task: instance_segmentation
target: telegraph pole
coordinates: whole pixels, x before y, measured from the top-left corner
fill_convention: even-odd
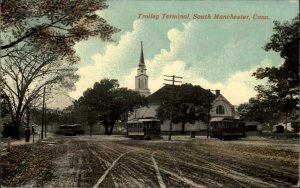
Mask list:
[[[177,81],[174,79],[182,79],[182,77],[180,77],[173,75],[172,76],[168,75],[164,75],[165,77],[172,78],[172,80],[168,79],[164,79],[165,81],[169,81],[172,82],[171,89],[171,102],[170,117],[170,123],[169,132],[169,136],[168,140],[171,140],[172,130],[172,125],[173,113],[173,109],[174,93],[174,87],[175,83],[181,83],[181,81]]]
[[[218,95],[220,94],[220,90],[219,89],[215,90],[208,89],[208,110],[207,115],[208,113],[207,120],[207,138],[209,138],[210,134],[210,111],[211,109],[210,110],[211,100],[211,91],[215,91],[217,96]]]
[[[46,116],[46,111],[47,107],[46,106],[46,102],[44,105],[44,118],[45,132],[45,138],[47,138],[47,129]]]
[[[27,128],[29,128],[30,120],[30,105],[28,105],[27,110],[27,118],[26,116],[27,122],[26,121],[27,124]]]
[[[208,90],[208,109],[207,124],[207,138],[209,138],[209,133],[210,125],[209,120],[210,122],[210,94],[211,90],[209,88]]]
[[[44,120],[45,106],[45,88],[44,86],[43,98],[42,113],[42,121],[41,134],[41,138],[43,141],[44,135]]]
[[[2,82],[3,81],[2,78],[3,80],[2,75],[3,77],[2,72],[2,65],[1,67],[2,62],[1,60],[3,59],[0,59],[0,125],[2,128],[2,119],[1,121],[2,115],[2,87],[3,89]],[[0,141],[0,157],[2,153],[2,145]],[[0,163],[0,174],[2,174],[2,163]],[[0,176],[0,188],[1,188],[2,180],[2,176]],[[0,50],[0,57],[2,57],[2,50]]]

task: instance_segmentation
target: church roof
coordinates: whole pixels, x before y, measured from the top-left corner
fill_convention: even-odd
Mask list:
[[[167,96],[167,91],[166,86],[164,86],[149,96],[147,98],[150,104],[151,103],[157,103],[159,104],[163,102],[165,98],[166,94]]]
[[[221,94],[217,96],[213,102],[214,105],[217,101],[223,101],[227,103],[228,105],[233,106],[222,94]]]
[[[149,96],[147,98],[149,102],[150,103],[159,104],[166,100],[166,98],[169,98],[170,96],[170,89],[168,86],[164,86]],[[201,97],[202,97],[208,100],[208,90],[205,89],[200,86],[194,86],[197,88],[195,88],[200,98]],[[181,90],[181,86],[174,86],[175,93],[176,92]],[[216,95],[212,93],[211,94],[211,101],[213,101],[216,99]],[[194,90],[190,90],[192,91],[187,91],[185,92],[190,92],[192,93],[196,91]]]
[[[140,56],[139,67],[145,67],[144,58],[143,49],[142,40],[141,42],[141,52]]]
[[[143,76],[148,78],[149,76],[145,74],[141,74],[134,77],[139,77]]]

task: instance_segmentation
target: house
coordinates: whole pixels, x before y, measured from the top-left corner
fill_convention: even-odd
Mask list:
[[[220,92],[220,90],[216,90],[216,97],[213,101],[211,105],[212,105],[212,108],[210,112],[210,116],[213,118],[218,117],[223,117],[239,119],[240,117],[236,112],[234,107]]]
[[[294,120],[296,121],[292,121],[285,123],[286,122],[275,124],[277,125],[273,125],[273,129],[272,132],[281,133],[283,133],[286,128],[288,132],[292,132],[296,133],[299,132],[299,126],[300,128],[299,121]]]

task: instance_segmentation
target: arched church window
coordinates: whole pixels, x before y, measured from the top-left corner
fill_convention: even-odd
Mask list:
[[[141,80],[139,78],[138,81],[139,88],[141,88]]]
[[[145,79],[145,89],[147,89],[147,79]]]
[[[141,78],[141,84],[140,88],[143,89],[144,89],[145,85],[144,87],[144,80],[145,79]]]
[[[222,105],[218,105],[216,109],[216,114],[225,114],[225,111],[223,106]]]

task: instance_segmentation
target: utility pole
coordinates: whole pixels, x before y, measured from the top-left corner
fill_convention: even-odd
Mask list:
[[[27,120],[26,124],[27,122],[27,128],[29,128],[30,121],[29,123],[30,119],[30,107],[28,104],[27,111],[27,118],[26,116]]]
[[[42,121],[41,134],[41,138],[43,141],[44,135],[44,120],[45,106],[45,86],[44,89],[43,98],[42,113]]]
[[[2,115],[2,87],[3,89],[2,84],[2,80],[1,63],[2,63],[0,60],[0,125],[2,128],[2,119],[1,121]],[[0,141],[0,156],[2,156],[2,145]],[[2,163],[0,163],[0,174],[2,174]],[[0,188],[1,188],[2,180],[2,176],[0,176]],[[0,49],[0,55],[2,58],[2,54]]]
[[[211,91],[215,91],[217,96],[218,95],[220,94],[220,90],[219,89],[215,90],[208,89],[208,110],[207,115],[208,113],[207,120],[207,138],[209,138],[210,134],[210,111],[211,109],[210,110],[211,100]]]
[[[169,132],[169,136],[168,140],[171,140],[172,130],[172,125],[173,113],[173,109],[174,93],[174,87],[175,83],[181,83],[181,81],[177,81],[174,79],[182,79],[182,77],[180,77],[173,75],[172,76],[168,75],[163,75],[166,77],[172,78],[172,80],[167,79],[163,79],[166,81],[170,81],[172,82],[171,89],[171,102],[170,117],[170,123]]]
[[[288,132],[287,128],[288,118],[287,119],[288,115],[287,109],[286,108],[285,115],[285,133],[286,139],[288,135],[287,130]]]
[[[31,133],[30,126],[30,121],[29,123],[30,119],[30,104],[28,104],[26,110],[27,115],[26,116],[26,125],[25,134],[26,142],[29,142],[30,140],[30,134],[31,136],[30,131]]]
[[[46,102],[44,105],[45,109],[44,110],[44,118],[45,132],[45,138],[47,138],[47,129],[46,116],[46,111],[47,107],[46,106]]]
[[[209,138],[210,126],[210,122],[209,124],[210,118],[210,94],[211,90],[209,88],[208,90],[208,109],[207,124],[207,138]]]

